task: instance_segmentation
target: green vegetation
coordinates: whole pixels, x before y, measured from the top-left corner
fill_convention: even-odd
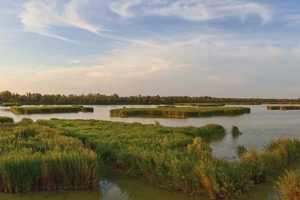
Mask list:
[[[214,107],[221,106],[225,106],[225,104],[223,103],[177,103],[174,105],[179,106],[188,106],[203,107]]]
[[[298,171],[287,171],[285,176],[282,178],[280,180],[277,184],[277,187],[281,195],[279,198],[279,200],[299,200],[300,198],[300,170],[296,170]]]
[[[14,122],[13,118],[8,117],[0,116],[0,123],[13,123]]]
[[[236,151],[238,156],[241,157],[247,153],[247,150],[245,146],[241,145],[240,145],[236,147]]]
[[[6,107],[17,106],[21,106],[22,104],[18,102],[10,102],[6,103],[2,103],[2,106]]]
[[[83,143],[78,139],[62,136],[58,130],[32,123],[25,125],[22,123],[18,124],[6,124],[0,125],[0,191],[10,193],[35,190],[83,189],[98,188],[101,168],[101,163],[96,153],[84,147]]]
[[[288,110],[300,110],[300,106],[267,106],[267,109],[270,110],[283,110],[281,111]]]
[[[180,107],[176,107],[174,108],[129,108],[113,109],[110,111],[110,115],[114,117],[132,117],[136,116],[143,117],[154,117],[177,118],[200,117],[217,116],[227,116],[240,115],[246,113],[250,113],[250,108],[236,107],[226,107],[218,108],[220,107],[212,108],[200,108]]]
[[[262,105],[262,103],[260,102],[227,102],[224,104],[229,105]]]
[[[289,164],[300,160],[300,140],[284,138],[269,143],[263,152],[257,152],[252,148],[239,159],[233,162],[218,159],[212,155],[212,151],[207,141],[209,141],[218,135],[224,135],[224,128],[217,125],[210,125],[199,128],[191,127],[165,127],[157,125],[144,125],[137,123],[130,124],[117,122],[110,122],[91,120],[39,120],[37,123],[61,130],[67,136],[77,138],[81,140],[89,147],[96,150],[99,155],[104,159],[111,170],[117,169],[125,172],[126,174],[138,177],[157,187],[162,187],[171,190],[179,191],[196,194],[207,194],[213,199],[221,198],[228,199],[243,195],[254,188],[255,184],[266,182],[280,171],[286,169]]]
[[[15,114],[43,114],[62,113],[69,113],[86,112],[92,112],[95,110],[92,108],[80,106],[51,106],[33,107],[24,107],[14,106],[10,108],[11,112],[12,112]]]
[[[243,133],[240,132],[238,127],[237,126],[233,126],[232,129],[232,131],[231,132],[233,137],[237,137],[241,135]]]

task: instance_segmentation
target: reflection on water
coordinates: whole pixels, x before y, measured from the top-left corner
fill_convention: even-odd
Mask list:
[[[141,182],[136,180],[124,177],[114,178],[114,182],[110,181],[112,180],[101,181],[101,190],[85,191],[74,191],[44,192],[35,192],[17,195],[15,194],[6,194],[0,193],[0,199],[3,200],[190,200],[189,196],[184,194],[180,194],[176,193],[170,194],[165,191],[149,187],[145,185]],[[206,197],[198,197],[197,200],[210,200]]]
[[[158,189],[145,185],[140,181],[126,177],[117,175],[119,176],[109,177],[109,180],[105,180],[100,182],[101,186],[99,190],[85,191],[61,191],[55,192],[43,191],[27,193],[23,193],[18,195],[14,194],[8,194],[0,193],[0,199],[3,200],[189,200],[193,199],[198,200],[209,200],[209,198],[205,196],[191,197],[185,194],[177,193],[167,193],[166,191]],[[253,191],[249,192],[249,196],[239,199],[242,200],[276,200],[276,193],[271,185],[263,184]]]

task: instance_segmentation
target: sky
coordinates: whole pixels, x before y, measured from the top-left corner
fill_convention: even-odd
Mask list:
[[[133,95],[177,95],[200,96],[233,97],[300,98],[300,0],[148,0],[20,0],[16,1],[0,0],[0,91],[7,90],[23,94],[27,92],[77,94],[86,93],[118,94],[122,96]]]

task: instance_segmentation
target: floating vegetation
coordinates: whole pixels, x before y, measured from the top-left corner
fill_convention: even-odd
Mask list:
[[[280,193],[278,200],[299,200],[300,198],[300,170],[295,170],[297,171],[287,171],[285,176],[282,178],[280,180],[277,184],[277,187]]]
[[[223,103],[177,103],[174,105],[179,106],[186,106],[201,107],[214,107],[221,106],[225,106],[225,104]]]
[[[153,117],[176,118],[201,117],[220,116],[228,116],[241,115],[246,113],[250,113],[250,108],[240,107],[229,107],[201,108],[179,107],[174,107],[176,108],[130,108],[112,109],[109,114],[113,117]]]
[[[21,192],[25,192],[34,190],[87,189],[91,189],[99,187],[99,179],[102,165],[97,154],[90,150],[84,147],[83,143],[79,139],[62,136],[58,130],[35,124],[25,125],[19,124],[0,125],[0,191],[8,193]]]
[[[43,114],[62,113],[68,113],[87,112],[92,112],[95,110],[91,107],[77,106],[50,106],[32,107],[24,107],[14,106],[10,108],[10,111],[15,114]]]
[[[241,132],[240,132],[238,127],[237,126],[233,126],[232,129],[232,131],[231,132],[233,137],[237,137],[241,135],[243,133]]]
[[[0,123],[13,123],[14,122],[13,118],[10,117],[0,116]]]
[[[288,110],[300,110],[300,106],[267,106],[267,109],[270,110],[279,110],[283,111]]]

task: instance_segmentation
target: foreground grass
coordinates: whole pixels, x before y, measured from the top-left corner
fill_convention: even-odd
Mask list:
[[[226,107],[204,108],[196,108],[184,107],[186,108],[178,107],[173,108],[168,107],[166,108],[163,107],[159,108],[129,108],[113,109],[110,111],[110,115],[114,117],[132,117],[136,116],[143,117],[154,117],[177,118],[199,117],[218,116],[228,116],[239,115],[247,113],[250,113],[250,108],[240,107]]]
[[[71,189],[90,189],[99,187],[99,179],[101,168],[101,164],[96,153],[84,147],[83,143],[79,139],[67,137],[61,135],[58,130],[32,123],[28,119],[22,122],[17,124],[10,123],[0,124],[0,191],[9,193],[20,192],[35,190],[48,190]]]
[[[12,106],[10,109],[11,112],[15,114],[43,114],[62,113],[69,113],[88,112],[93,112],[94,110],[94,109],[90,107],[78,106],[50,106],[32,107],[26,107]]]
[[[285,176],[282,178],[280,180],[277,184],[277,188],[278,188],[281,195],[279,198],[279,200],[299,200],[300,198],[300,169],[296,171],[287,171]]]
[[[138,177],[157,187],[162,187],[171,190],[180,191],[195,194],[207,194],[213,199],[221,198],[226,199],[233,199],[236,197],[244,195],[252,189],[257,184],[267,181],[274,176],[280,171],[286,169],[289,164],[300,160],[300,140],[284,138],[269,143],[263,152],[257,152],[253,149],[245,150],[240,159],[233,162],[229,162],[225,160],[221,160],[213,156],[211,149],[205,138],[211,139],[215,135],[220,135],[224,134],[224,129],[216,125],[210,125],[199,128],[191,127],[182,127],[176,128],[164,127],[157,125],[144,125],[136,123],[132,124],[91,120],[40,120],[38,123],[61,130],[67,136],[75,137],[80,139],[88,146],[97,151],[111,168],[121,170],[128,174]]]

